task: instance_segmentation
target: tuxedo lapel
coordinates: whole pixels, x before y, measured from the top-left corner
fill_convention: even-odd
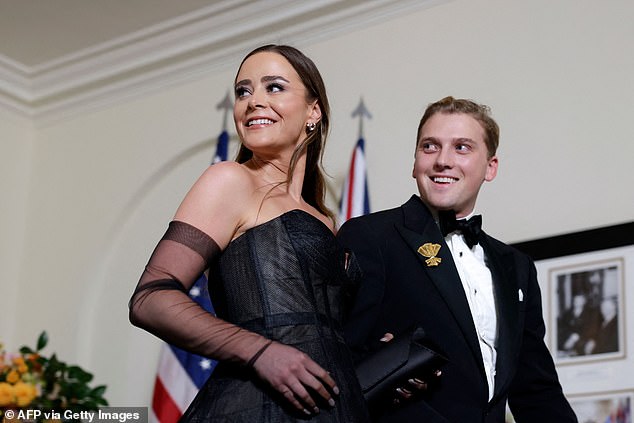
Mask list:
[[[438,227],[431,214],[418,197],[414,196],[402,206],[403,216],[403,224],[395,224],[396,228],[405,243],[407,248],[417,259],[429,278],[436,287],[447,304],[470,346],[473,353],[477,358],[478,363],[482,363],[482,357],[475,329],[467,299],[450,251],[443,238]],[[441,246],[435,257],[441,260],[435,265],[429,263],[429,254],[422,254],[418,249],[427,243]]]
[[[492,274],[498,319],[498,344],[496,345],[497,355],[496,373],[495,394],[506,391],[512,380],[512,375],[508,371],[513,368],[512,362],[517,353],[520,346],[521,330],[519,326],[519,313],[520,295],[518,291],[516,272],[512,255],[510,250],[502,251],[495,248],[488,236],[484,235],[480,238],[480,243],[484,249],[487,260],[487,264]]]

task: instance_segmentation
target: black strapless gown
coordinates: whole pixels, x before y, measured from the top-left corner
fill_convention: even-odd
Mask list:
[[[304,421],[319,422],[364,423],[370,420],[354,370],[350,353],[344,341],[341,328],[345,298],[352,282],[344,271],[344,254],[335,237],[325,225],[313,216],[301,210],[293,210],[249,230],[230,243],[211,270],[210,293],[217,315],[228,321],[277,341],[293,346],[303,351],[330,373],[340,390],[335,407],[319,403],[320,413],[312,416],[307,416],[293,408],[275,391],[256,377],[253,372],[235,365],[221,362],[184,415],[181,421],[222,423],[235,422],[255,423],[260,422],[274,423]]]

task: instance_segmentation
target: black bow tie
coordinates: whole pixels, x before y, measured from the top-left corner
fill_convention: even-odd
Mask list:
[[[478,243],[479,236],[481,232],[481,227],[482,219],[481,215],[475,215],[469,219],[462,219],[456,220],[455,213],[453,210],[439,211],[439,224],[443,237],[452,232],[458,231],[461,232],[465,239],[466,243],[470,249]]]

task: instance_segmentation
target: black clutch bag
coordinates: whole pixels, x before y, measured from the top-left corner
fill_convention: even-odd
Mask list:
[[[421,327],[408,336],[402,336],[394,339],[370,356],[358,363],[355,369],[365,398],[370,408],[383,404],[392,402],[396,395],[395,388],[407,386],[408,379],[413,378],[423,379],[429,385],[431,374],[448,361],[446,357],[434,351],[427,346],[423,345],[425,334]]]

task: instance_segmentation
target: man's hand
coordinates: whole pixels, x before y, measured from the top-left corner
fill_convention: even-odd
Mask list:
[[[407,384],[395,389],[395,396],[393,400],[393,404],[400,404],[401,402],[405,402],[416,396],[416,392],[421,392],[427,390],[428,386],[427,382],[417,377],[408,379]],[[388,332],[384,334],[380,341],[383,342],[389,342],[394,339],[394,335]],[[433,377],[438,378],[442,375],[442,371],[438,369],[433,372]]]

